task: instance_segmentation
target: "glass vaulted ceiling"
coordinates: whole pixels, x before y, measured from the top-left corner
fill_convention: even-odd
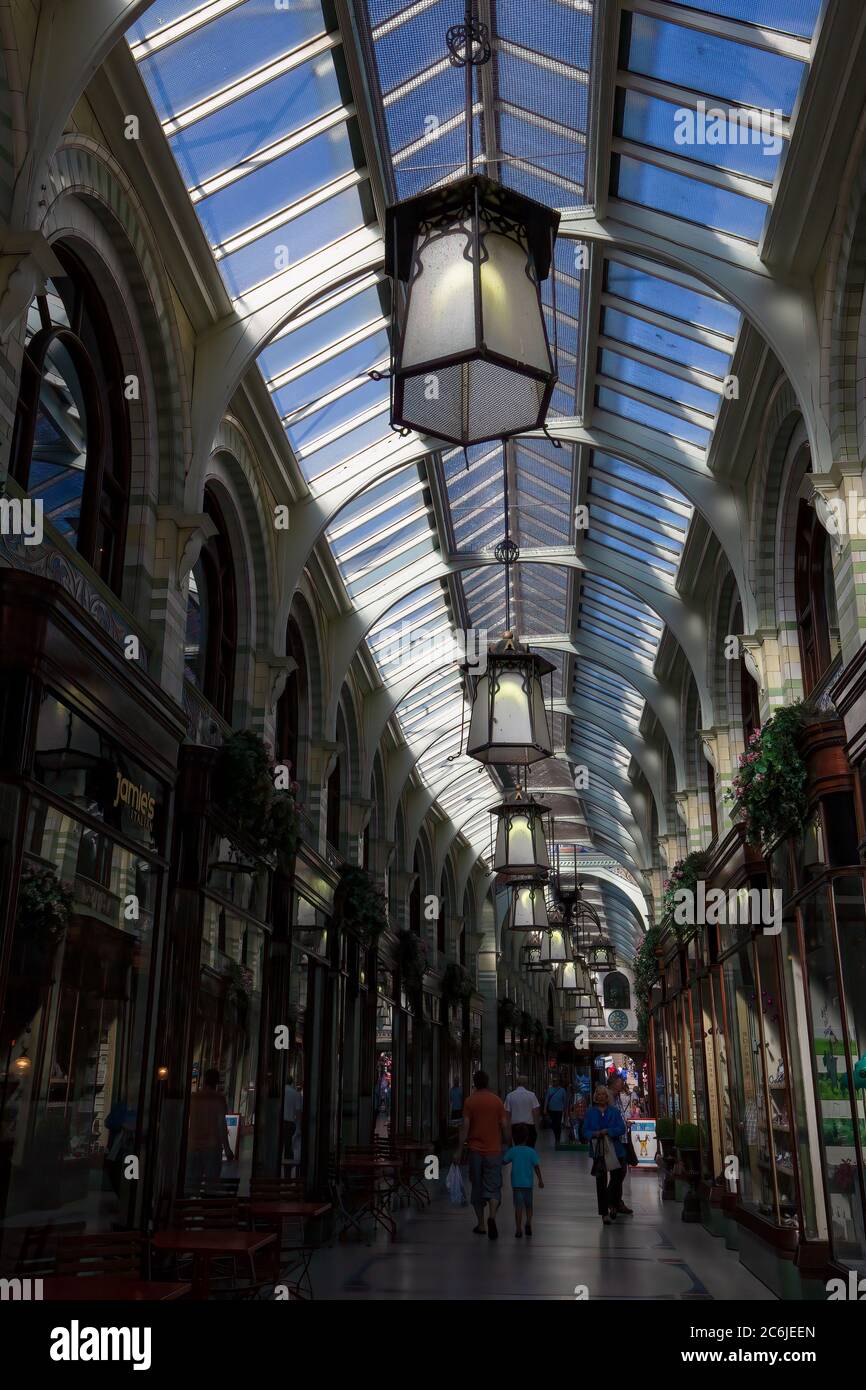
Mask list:
[[[258,362],[304,476],[315,496],[359,469],[370,486],[335,517],[327,533],[351,602],[367,606],[391,591],[411,590],[370,630],[370,646],[422,775],[478,848],[488,848],[490,783],[459,752],[462,693],[455,665],[425,672],[424,639],[467,624],[497,632],[504,621],[503,573],[490,559],[504,528],[502,467],[509,469],[509,523],[523,556],[512,577],[512,612],[520,634],[539,638],[554,664],[554,759],[532,771],[574,843],[605,845],[615,861],[628,856],[628,767],[663,629],[652,590],[672,598],[689,520],[688,469],[706,470],[741,327],[738,311],[686,274],[613,246],[594,245],[596,273],[590,286],[585,248],[566,234],[557,242],[557,307],[545,282],[545,310],[560,373],[548,423],[580,415],[608,441],[602,449],[526,437],[509,445],[446,453],[432,472],[414,438],[401,439],[389,430],[387,384],[369,376],[388,364],[388,286],[376,268],[337,289],[341,266],[381,243],[371,179],[384,179],[384,200],[408,196],[464,171],[463,74],[448,63],[444,33],[463,18],[464,0],[356,0],[348,6],[366,80],[354,93],[332,6],[308,0],[157,0],[129,32],[128,39],[232,300],[260,311],[285,290],[332,272],[335,289],[276,335]],[[760,248],[809,64],[821,0],[622,0],[613,65],[602,73],[590,71],[596,27],[618,22],[613,9],[582,0],[477,0],[493,39],[493,58],[475,84],[473,117],[477,168],[561,210],[579,210],[605,188],[611,213],[661,231],[675,245],[711,236],[716,254],[736,256],[736,246]],[[612,122],[593,149],[587,139],[600,83],[613,83]],[[569,762],[605,770],[592,799],[573,792]],[[366,168],[356,101],[368,101],[377,148]],[[718,142],[707,123],[719,107],[740,137]],[[654,453],[682,468],[682,490],[649,466]],[[435,575],[444,553],[466,564],[446,585]],[[417,651],[394,642],[406,623],[420,640]],[[576,504],[589,507],[589,529],[574,532]]]

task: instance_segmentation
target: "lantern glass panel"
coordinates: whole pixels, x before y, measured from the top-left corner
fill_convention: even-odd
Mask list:
[[[457,353],[472,351],[475,345],[475,324],[473,274],[471,255],[471,222],[466,220],[428,237],[426,232],[416,237],[413,252],[413,274],[406,312],[401,359],[403,370],[410,370]]]
[[[481,267],[482,317],[482,336],[488,350],[527,365],[545,374],[551,372],[551,360],[545,333],[543,313],[539,305],[538,289],[528,270],[528,250],[526,242],[489,231],[489,225],[481,221],[482,253],[488,254]]]
[[[520,884],[513,887],[507,926],[511,930],[536,931],[546,929],[548,924],[544,891],[542,885]]]
[[[500,816],[498,820],[494,866],[495,870],[522,870],[527,871],[549,868],[549,859],[540,816],[534,812],[518,812],[510,816]]]
[[[488,671],[478,679],[470,720],[467,754],[482,763],[498,765],[528,765],[551,755],[552,748],[541,682],[530,664],[508,669],[501,669],[494,653],[488,656]]]

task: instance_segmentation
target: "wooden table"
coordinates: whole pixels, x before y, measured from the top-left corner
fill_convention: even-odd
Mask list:
[[[275,1283],[279,1280],[282,1249],[283,1225],[285,1221],[294,1219],[302,1222],[325,1215],[333,1209],[331,1203],[285,1199],[258,1199],[250,1201],[248,1208],[253,1224],[257,1219],[278,1224],[280,1239],[274,1250]],[[293,1251],[297,1256],[295,1263],[288,1266],[286,1272],[293,1273],[299,1269],[294,1291],[300,1297],[314,1298],[309,1268],[314,1252],[314,1248],[303,1245]]]
[[[83,1301],[169,1301],[181,1298],[190,1292],[192,1286],[188,1283],[144,1280],[122,1276],[45,1277],[42,1281],[42,1297],[44,1301],[70,1302]]]
[[[211,1260],[216,1257],[244,1255],[250,1259],[260,1250],[276,1242],[275,1232],[245,1231],[228,1228],[224,1229],[168,1229],[157,1232],[150,1239],[156,1249],[177,1254],[190,1254],[194,1257],[193,1298],[206,1299],[209,1293]]]
[[[345,1220],[340,1235],[344,1234],[349,1224],[359,1229],[359,1221],[368,1214],[389,1233],[393,1240],[396,1233],[396,1224],[388,1209],[391,1196],[399,1189],[400,1160],[352,1155],[340,1159],[340,1173],[357,1174],[370,1179],[366,1200],[356,1212],[350,1213],[342,1203],[340,1213]],[[388,1183],[387,1174],[396,1172],[397,1179],[384,1187],[377,1184],[377,1179],[383,1179]]]

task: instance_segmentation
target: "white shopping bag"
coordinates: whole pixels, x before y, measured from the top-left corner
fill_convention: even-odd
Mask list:
[[[446,1183],[450,1201],[453,1205],[462,1206],[467,1204],[467,1200],[461,1170],[457,1163],[452,1163],[447,1174]]]

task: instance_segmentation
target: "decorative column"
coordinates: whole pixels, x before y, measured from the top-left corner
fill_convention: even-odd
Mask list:
[[[806,474],[801,494],[814,509],[831,542],[834,580],[839,622],[839,638],[843,659],[846,666],[866,640],[866,503],[860,463],[835,463],[827,473]]]
[[[192,514],[174,506],[166,505],[157,508],[157,521],[154,572],[151,595],[150,620],[161,633],[161,641],[155,644],[151,674],[180,705],[183,701],[184,651],[186,630],[188,578],[199,557],[202,547],[217,531],[216,523],[204,513]]]

